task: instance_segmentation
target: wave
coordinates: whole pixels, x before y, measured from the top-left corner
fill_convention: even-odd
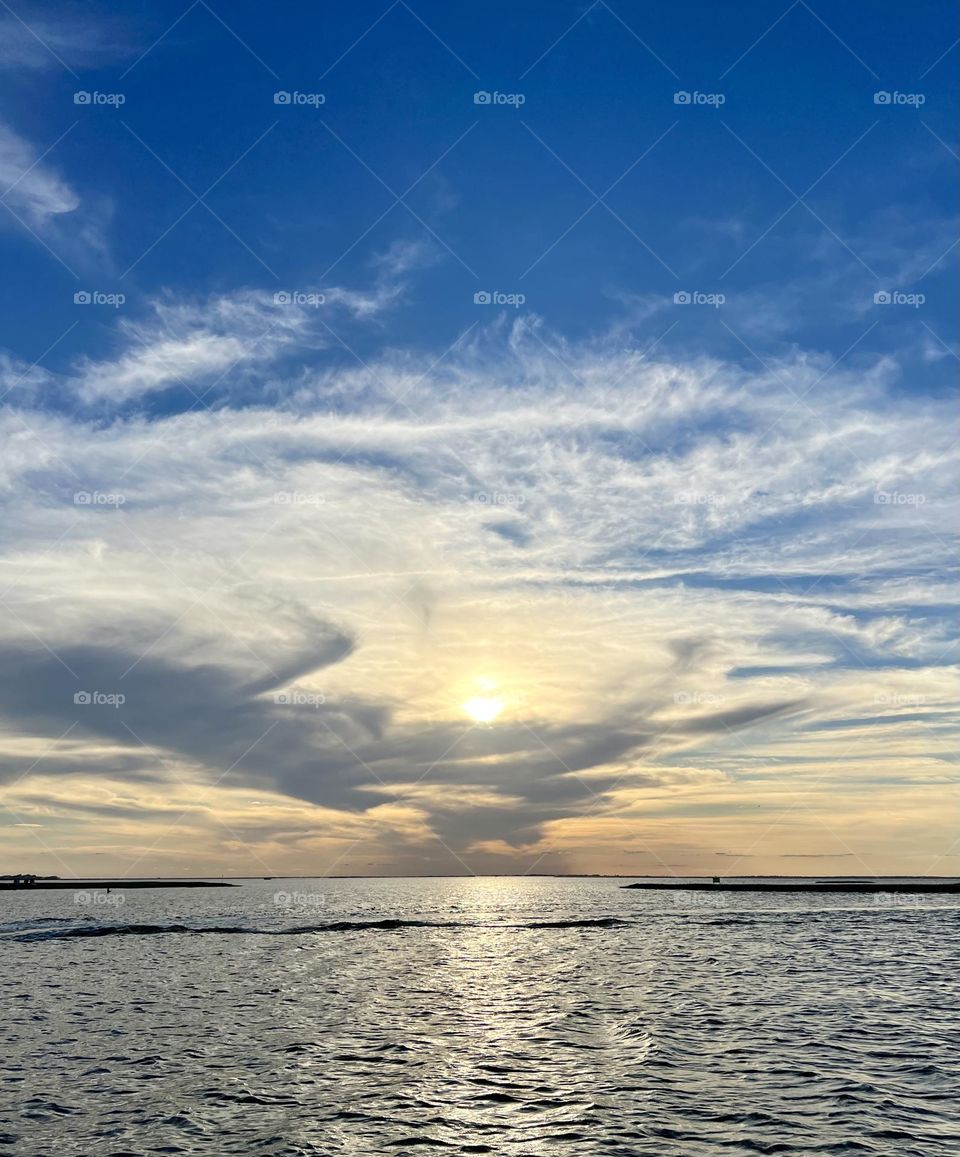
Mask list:
[[[61,924],[69,923],[79,918],[75,916],[60,916],[52,917],[32,916],[16,920],[0,922],[0,935],[7,933],[33,929],[36,925]],[[93,919],[88,916],[83,916],[78,919]]]
[[[633,921],[610,917],[592,919],[577,919],[533,922],[518,924],[465,922],[442,922],[391,918],[367,921],[340,921],[272,929],[240,925],[194,926],[183,924],[104,924],[93,926],[33,930],[10,938],[19,943],[28,943],[67,939],[112,936],[141,936],[179,934],[254,935],[283,936],[374,931],[397,931],[406,929],[431,928],[451,930],[473,928],[485,928],[493,930],[517,930],[594,928],[601,929],[631,924]]]

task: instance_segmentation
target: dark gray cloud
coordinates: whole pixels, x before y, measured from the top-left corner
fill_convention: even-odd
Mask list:
[[[690,719],[676,729],[688,734],[701,734],[735,730],[770,718],[774,718],[795,710],[802,706],[803,701],[798,698],[778,701],[741,705],[735,708],[703,715]]]
[[[130,781],[167,781],[179,763],[204,766],[207,782],[275,791],[354,814],[399,797],[430,811],[433,829],[452,847],[463,850],[478,841],[500,840],[517,847],[536,840],[546,822],[598,808],[598,799],[618,781],[619,772],[598,775],[597,770],[643,756],[661,729],[648,723],[642,706],[589,723],[506,722],[491,728],[447,721],[418,726],[397,724],[388,704],[355,699],[299,701],[290,685],[342,662],[354,650],[351,638],[328,624],[313,620],[307,637],[266,675],[252,676],[212,661],[191,666],[154,655],[141,656],[118,644],[60,646],[55,654],[41,644],[0,647],[0,716],[13,731],[55,740],[69,730],[70,745],[42,760],[43,774],[103,773]],[[784,712],[794,703],[755,704],[687,721],[679,730],[694,734],[719,733]],[[505,806],[464,806],[464,789],[482,787],[503,797]],[[16,780],[31,768],[25,757],[0,761],[0,781]],[[660,782],[653,776],[629,779],[633,787]],[[404,791],[418,783],[430,787],[429,796]],[[96,701],[97,696],[123,696],[122,705]],[[91,756],[90,749],[104,746],[125,749]],[[94,702],[76,702],[77,693],[91,697]]]

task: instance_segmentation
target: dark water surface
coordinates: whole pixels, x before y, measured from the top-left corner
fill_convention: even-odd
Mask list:
[[[0,895],[2,1027],[0,1057],[0,1154],[26,1157],[139,1154],[449,1154],[567,1155],[874,1154],[921,1157],[960,1153],[960,907],[955,897],[786,896],[622,891],[613,880],[502,879],[255,881],[233,890],[132,890],[124,894],[20,893]]]

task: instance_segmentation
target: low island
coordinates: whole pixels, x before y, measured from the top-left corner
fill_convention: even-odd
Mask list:
[[[868,893],[879,894],[902,893],[925,894],[954,893],[960,895],[960,880],[954,878],[900,879],[786,879],[730,880],[715,877],[698,880],[665,878],[653,879],[622,885],[624,889],[687,891],[824,893]]]
[[[25,875],[0,877],[0,890],[32,891],[58,889],[106,889],[117,891],[146,888],[189,888],[212,887],[235,887],[239,885],[222,880],[188,879],[63,879],[56,877],[39,877]]]

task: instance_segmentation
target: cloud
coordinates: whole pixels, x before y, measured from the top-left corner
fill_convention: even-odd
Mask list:
[[[4,194],[4,202],[35,228],[42,228],[53,218],[73,212],[80,204],[79,197],[66,181],[60,177],[50,163],[40,159],[39,150],[17,134],[6,124],[0,121],[0,181]]]
[[[180,386],[196,398],[205,396],[223,381],[236,393],[249,376],[287,354],[305,355],[309,350],[322,350],[335,340],[328,323],[337,324],[343,319],[371,322],[400,300],[405,286],[380,274],[370,291],[334,287],[313,291],[282,291],[275,293],[247,290],[200,299],[178,299],[169,295],[152,300],[146,319],[120,319],[117,325],[120,349],[115,357],[97,361],[85,359],[78,364],[72,385],[84,403],[125,403]]]
[[[101,269],[108,261],[105,227],[110,211],[110,203],[106,199],[88,196],[83,199],[68,179],[60,174],[53,158],[57,145],[70,133],[70,129],[43,148],[23,138],[5,122],[0,119],[0,193],[5,210],[0,219],[10,229],[23,230],[32,235],[61,266],[76,277],[72,264],[96,262]]]
[[[235,367],[242,372],[273,360],[288,342],[294,340],[306,330],[305,310],[275,303],[264,293],[249,292],[215,297],[199,303],[160,299],[153,303],[153,317],[145,322],[122,320],[117,324],[124,348],[116,359],[81,362],[77,369],[76,388],[83,401],[91,403],[107,400],[117,404],[179,385],[199,395],[217,379]]]
[[[832,853],[785,853],[782,858],[802,858],[823,859],[846,858],[854,856],[854,853],[842,853],[834,852]]]
[[[64,20],[31,20],[26,22],[11,13],[0,15],[0,68],[35,70],[91,66],[122,57],[127,50],[120,46],[120,40],[115,29],[110,29],[101,22],[80,24]]]
[[[570,870],[613,870],[621,853],[708,868],[716,847],[748,848],[757,871],[789,855],[834,854],[833,830],[855,850],[889,844],[896,867],[938,845],[944,775],[949,773],[957,672],[951,664],[945,526],[956,517],[956,455],[947,402],[897,392],[891,367],[835,371],[826,389],[817,385],[830,360],[790,355],[755,373],[711,358],[644,360],[620,342],[564,343],[536,321],[477,334],[443,361],[385,355],[356,370],[326,365],[308,315],[249,292],[195,302],[160,301],[148,321],[120,326],[114,359],[78,366],[74,380],[100,406],[96,421],[33,408],[0,416],[11,452],[5,461],[4,662],[2,769],[17,807],[52,809],[66,847],[94,847],[87,820],[68,801],[105,809],[122,848],[141,842],[164,790],[176,791],[212,864],[249,855],[210,834],[208,807],[231,819],[261,860],[307,871],[337,863],[397,870],[428,864],[523,871],[545,854]],[[148,417],[120,407],[181,379],[204,388],[229,369],[218,408]],[[474,727],[461,708],[484,678],[507,706],[493,727]],[[122,706],[73,703],[82,690],[126,695]],[[765,834],[787,813],[786,834]]]

